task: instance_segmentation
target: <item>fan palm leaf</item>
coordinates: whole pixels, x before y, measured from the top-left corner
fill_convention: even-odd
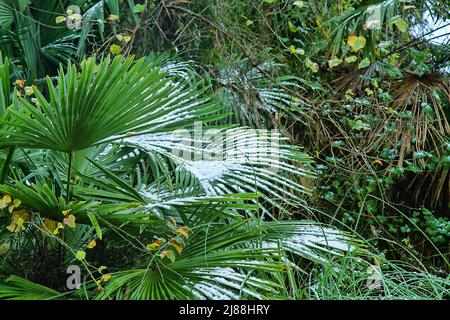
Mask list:
[[[3,136],[2,144],[19,146],[26,148],[45,148],[70,153],[103,143],[120,139],[129,135],[170,131],[187,125],[194,119],[201,121],[206,119],[217,111],[219,107],[200,95],[206,90],[193,90],[179,83],[174,83],[158,70],[152,70],[151,65],[143,66],[143,59],[135,63],[132,57],[123,61],[117,56],[112,62],[108,57],[97,66],[92,58],[82,63],[80,75],[74,65],[68,65],[66,74],[61,69],[56,87],[47,77],[47,89],[51,95],[48,101],[36,87],[35,91],[39,109],[24,98],[9,110],[11,116],[9,121],[1,120],[9,130],[4,129],[0,131]]]

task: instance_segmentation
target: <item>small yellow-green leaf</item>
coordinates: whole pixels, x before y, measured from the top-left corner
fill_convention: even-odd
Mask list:
[[[290,52],[293,54],[298,54],[303,56],[305,53],[305,51],[304,50],[300,48],[296,48],[295,46],[291,45],[289,48]]]
[[[62,23],[62,22],[66,21],[66,17],[62,16],[58,16],[55,18],[55,22],[58,24]]]
[[[74,215],[69,215],[68,217],[63,219],[64,225],[65,223],[68,227],[72,228],[76,228],[76,219]]]
[[[108,267],[104,266],[101,266],[96,270],[100,273],[101,273]]]
[[[32,86],[28,86],[23,90],[25,90],[25,94],[28,96],[30,96],[34,94],[34,88]]]
[[[295,1],[293,4],[299,8],[303,8],[304,6],[304,2],[302,1]]]
[[[93,249],[96,245],[96,241],[94,240],[92,240],[92,241],[88,243],[87,248],[89,249]]]
[[[1,203],[0,208],[3,209],[7,207],[8,207],[8,206],[12,201],[12,199],[10,195],[4,195],[1,201]]]
[[[403,18],[399,16],[394,16],[390,21],[390,23],[396,25],[396,26],[402,33],[406,33],[408,30],[409,25],[408,24]]]
[[[19,199],[14,199],[14,200],[10,206],[8,207],[8,211],[11,213],[17,208],[21,205],[21,200]]]
[[[81,261],[85,259],[86,257],[86,252],[84,251],[77,251],[76,256],[77,259]]]
[[[370,59],[368,58],[366,58],[362,60],[358,65],[358,69],[360,69],[368,67],[370,64]]]
[[[137,14],[140,13],[142,13],[145,9],[145,5],[141,4],[136,4],[133,9],[133,12]]]
[[[298,32],[298,30],[296,26],[290,21],[288,21],[288,25],[289,29],[292,33],[294,33]]]
[[[346,58],[345,57],[345,62],[349,64],[352,63],[353,63],[357,61],[357,57],[353,55],[351,56],[350,56]]]
[[[347,43],[351,52],[356,52],[364,48],[366,43],[366,40],[364,36],[362,36],[350,35],[347,40]]]
[[[110,20],[108,21],[114,22],[112,21],[117,21],[119,20],[119,16],[115,15],[110,15],[108,19]]]
[[[119,54],[122,50],[122,49],[119,45],[113,44],[112,46],[111,44],[110,51],[111,53],[115,55]]]
[[[4,254],[8,253],[11,247],[11,244],[8,242],[1,244],[0,247],[0,255],[4,255]]]
[[[103,282],[107,282],[111,280],[112,277],[111,274],[107,274],[103,275],[101,279]]]
[[[340,65],[342,63],[342,59],[340,59],[334,56],[335,57],[332,57],[329,61],[328,59],[328,64],[330,68],[334,68],[336,66]]]

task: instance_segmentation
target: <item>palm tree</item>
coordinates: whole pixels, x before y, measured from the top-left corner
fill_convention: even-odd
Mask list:
[[[58,252],[56,269],[72,264],[81,264],[88,275],[79,291],[67,291],[60,281],[52,282],[37,275],[27,280],[12,276],[0,285],[0,298],[53,298],[69,296],[85,299],[223,299],[264,298],[289,295],[286,284],[300,268],[294,262],[302,257],[320,264],[330,264],[334,257],[355,249],[356,241],[349,235],[333,228],[308,221],[277,221],[273,214],[306,205],[304,195],[311,192],[299,182],[302,177],[314,178],[309,157],[282,139],[272,146],[260,145],[254,131],[213,124],[227,115],[216,99],[207,95],[208,87],[168,68],[156,66],[151,60],[115,57],[103,59],[97,64],[93,58],[82,61],[80,69],[71,64],[59,70],[57,80],[47,77],[45,90],[34,87],[34,100],[26,96],[13,99],[0,120],[0,147],[15,147],[22,155],[8,161],[11,170],[0,191],[4,195],[3,202],[10,212],[2,214],[2,223],[10,229],[0,234],[0,243],[10,246],[8,250],[36,252],[36,246],[43,246],[47,252]],[[178,129],[194,130],[197,120],[217,134],[225,134],[226,147],[219,154],[220,160],[183,158],[171,152],[175,148],[196,151],[218,145],[201,139],[188,146],[184,140],[176,140],[171,133]],[[229,150],[245,149],[244,156],[231,157]],[[29,281],[51,284],[52,289]],[[104,257],[116,255],[120,257],[111,261]],[[29,242],[28,237],[34,237],[37,241]]]
[[[0,0],[0,36],[2,40],[0,46],[1,51],[23,68],[16,70],[17,75],[31,84],[36,80],[53,73],[60,63],[66,64],[67,59],[78,60],[85,55],[87,40],[96,32],[99,36],[103,37],[108,14],[119,16],[119,0],[102,1],[94,0],[68,1],[22,0],[16,1]],[[67,12],[71,5],[76,5],[80,10],[82,24],[80,28],[73,28],[57,20],[63,20],[70,16]]]

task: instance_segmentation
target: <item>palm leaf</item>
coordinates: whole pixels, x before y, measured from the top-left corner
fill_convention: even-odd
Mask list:
[[[173,82],[158,70],[152,69],[151,65],[143,66],[143,60],[133,63],[133,57],[123,61],[118,56],[112,61],[108,58],[96,65],[92,58],[82,63],[80,75],[74,66],[69,64],[66,75],[61,69],[56,88],[49,77],[46,81],[51,100],[47,100],[39,90],[35,90],[40,109],[23,99],[10,110],[11,121],[2,121],[9,129],[0,131],[2,137],[2,144],[19,146],[27,148],[44,148],[70,153],[102,143],[120,139],[128,135],[147,133],[165,132],[186,126],[194,119],[206,120],[220,108],[200,95],[207,89],[186,88],[183,84]]]

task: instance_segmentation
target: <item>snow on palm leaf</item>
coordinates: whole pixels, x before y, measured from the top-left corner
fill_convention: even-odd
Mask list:
[[[310,221],[273,221],[263,223],[267,229],[267,235],[265,236],[263,246],[267,248],[279,248],[290,252],[294,254],[319,263],[329,263],[333,256],[337,256],[342,255],[348,252],[356,250],[358,241],[350,235],[337,229]]]
[[[238,192],[247,192],[260,193],[265,195],[264,199],[274,206],[280,208],[282,203],[294,206],[302,205],[301,194],[307,194],[311,191],[298,182],[301,177],[313,178],[313,174],[309,169],[310,158],[299,150],[286,144],[286,139],[281,138],[277,132],[269,132],[265,130],[255,130],[244,128],[226,130],[222,152],[219,144],[215,143],[211,146],[217,153],[214,160],[190,161],[179,166],[189,172],[199,180],[206,193],[210,195],[217,195]]]
[[[208,130],[200,140],[191,140],[193,144],[187,145],[189,137],[185,135],[147,135],[127,138],[124,142],[132,144],[147,151],[162,153],[178,164],[178,170],[188,172],[197,179],[206,195],[211,196],[239,193],[259,193],[265,195],[264,199],[273,206],[283,209],[282,204],[287,204],[295,207],[303,204],[301,195],[310,193],[309,189],[298,182],[300,178],[314,178],[314,174],[310,168],[311,158],[296,147],[288,145],[286,139],[281,137],[277,132],[244,128],[236,128],[225,130]],[[202,144],[209,140],[214,140],[201,149]],[[181,150],[182,154],[177,153]]]
[[[264,295],[259,292],[276,293],[276,284],[270,281],[255,277],[249,276],[243,272],[239,272],[231,268],[204,268],[192,272],[192,277],[201,281],[195,282],[188,282],[184,287],[190,290],[194,297],[203,300],[207,299],[224,300],[238,300],[243,298],[242,296],[248,296],[254,299],[264,299]]]
[[[277,77],[284,65],[279,63],[265,62],[255,66],[246,59],[237,61],[235,66],[228,66],[220,71],[220,76],[218,80],[224,88],[220,92],[223,100],[227,106],[233,106],[233,111],[238,110],[237,114],[239,122],[249,125],[256,125],[259,127],[268,120],[263,116],[267,115],[272,119],[277,111],[290,116],[297,120],[301,121],[301,116],[304,112],[301,107],[306,106],[306,102],[296,98],[293,92],[299,92],[303,90],[298,78],[292,76],[288,77]],[[274,75],[275,81],[267,77],[267,74]]]

